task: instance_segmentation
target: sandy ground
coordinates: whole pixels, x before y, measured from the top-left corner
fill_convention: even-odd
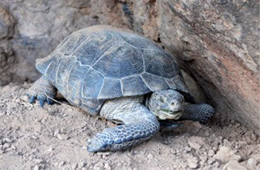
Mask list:
[[[121,152],[88,153],[86,149],[86,141],[97,132],[104,128],[114,126],[109,122],[96,117],[92,117],[81,111],[76,108],[63,104],[55,104],[51,106],[47,105],[42,109],[38,104],[32,105],[27,102],[24,95],[30,84],[18,85],[11,85],[0,87],[0,170],[9,170],[31,169],[35,170],[44,169],[69,169],[120,170],[158,170],[185,169],[223,169],[228,170],[251,169],[253,170],[260,169],[260,140],[254,133],[237,123],[230,123],[230,125],[220,127],[215,122],[205,126],[195,122],[186,121],[183,126],[173,131],[167,132],[160,132],[151,140],[128,150]]]

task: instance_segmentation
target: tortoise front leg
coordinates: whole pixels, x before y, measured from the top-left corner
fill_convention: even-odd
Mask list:
[[[215,111],[213,107],[207,104],[191,104],[187,103],[186,105],[185,103],[184,111],[180,119],[181,120],[189,120],[198,121],[203,124],[207,123],[210,118],[212,118],[215,113]]]
[[[37,99],[39,101],[41,106],[43,107],[45,102],[49,103],[47,104],[52,104],[53,102],[53,100],[52,100],[56,95],[57,91],[53,85],[43,76],[42,76],[29,88],[27,92],[27,96],[29,97],[29,101],[30,103],[34,103]]]
[[[110,150],[110,151],[123,150],[135,145],[143,142],[149,139],[157,133],[160,127],[160,125],[156,117],[143,105],[139,103],[127,103],[123,104],[119,102],[114,101],[114,103],[106,103],[103,107],[100,114],[107,119],[118,122],[122,122],[122,124],[112,128],[108,128],[104,129],[101,133],[96,134],[93,138],[88,141],[88,152],[94,152]]]

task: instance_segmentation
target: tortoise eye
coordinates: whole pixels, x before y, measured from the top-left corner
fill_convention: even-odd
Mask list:
[[[174,101],[173,103],[172,101],[171,105],[175,105]]]

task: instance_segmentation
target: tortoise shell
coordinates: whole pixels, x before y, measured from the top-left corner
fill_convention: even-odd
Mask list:
[[[67,99],[73,103],[76,104],[83,100],[100,100],[111,99],[126,96],[130,96],[143,95],[154,91],[168,89],[175,89],[184,92],[188,92],[178,66],[174,57],[169,55],[152,41],[130,32],[108,26],[92,26],[73,33],[66,38],[49,56],[37,60],[36,67],[60,92]]]

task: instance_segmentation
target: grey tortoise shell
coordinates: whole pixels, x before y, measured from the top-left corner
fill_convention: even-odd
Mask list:
[[[138,35],[119,29],[108,26],[93,26],[75,32],[64,39],[54,52],[44,58],[37,60],[36,65],[37,70],[41,72],[66,98],[72,101],[83,99],[110,99],[125,96],[133,96],[146,94],[155,91],[167,89],[176,89],[188,93],[188,91],[174,57],[169,55],[152,41]]]

